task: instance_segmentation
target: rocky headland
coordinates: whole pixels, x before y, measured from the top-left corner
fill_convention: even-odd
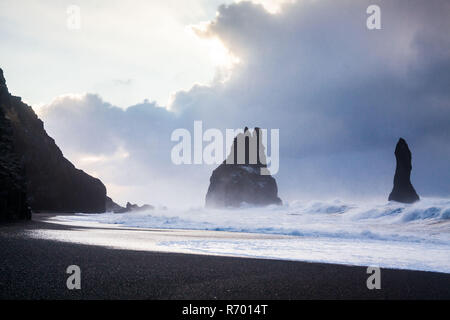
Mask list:
[[[3,73],[0,68],[0,144],[1,148],[0,165],[0,215],[6,219],[15,217],[21,218],[30,216],[28,206],[33,211],[74,212],[92,213],[105,212],[106,196],[106,188],[101,181],[76,168],[63,154],[54,141],[45,131],[43,123],[37,116],[31,107],[22,102],[20,97],[13,96],[9,93]]]

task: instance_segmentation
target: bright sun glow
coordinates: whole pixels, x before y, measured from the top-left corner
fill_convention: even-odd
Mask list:
[[[292,3],[296,1],[297,0],[252,0],[250,1],[254,3],[261,4],[269,13],[274,14],[278,14],[281,10],[281,6],[285,3]],[[249,1],[247,0],[235,0],[236,4],[237,3],[244,1]]]
[[[233,67],[242,61],[236,56],[225,46],[221,40],[216,37],[209,34],[210,22],[203,22],[195,25],[190,25],[185,28],[186,32],[191,35],[193,40],[205,53],[205,57],[209,57],[209,63],[221,74],[220,77],[222,82],[226,81],[230,77]]]
[[[218,67],[222,67],[230,69],[236,64],[240,62],[239,58],[235,57],[223,44],[218,38],[214,38],[212,39],[207,39],[208,43],[210,58],[213,64]]]

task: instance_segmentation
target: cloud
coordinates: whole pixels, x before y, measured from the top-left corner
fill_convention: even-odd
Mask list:
[[[116,79],[114,81],[113,79],[113,83],[116,85],[121,86],[128,86],[132,84],[133,80],[131,79]]]
[[[188,90],[177,92],[166,109],[148,101],[122,110],[104,101],[97,95],[85,95],[81,99],[68,96],[59,98],[43,108],[41,114],[47,128],[70,158],[79,159],[87,154],[112,158],[101,166],[95,161],[85,164],[75,161],[88,171],[95,171],[108,184],[122,190],[113,195],[123,200],[125,196],[147,201],[173,201],[202,203],[206,192],[211,166],[174,166],[170,160],[170,133],[176,128],[192,129],[194,120],[202,120],[205,128],[241,128],[245,126],[280,129],[280,170],[277,176],[281,198],[288,199],[311,197],[357,197],[366,196],[387,197],[391,187],[394,169],[393,149],[400,135],[407,140],[413,153],[413,182],[419,193],[427,195],[450,195],[450,131],[448,127],[450,122],[450,40],[444,33],[450,29],[450,4],[445,1],[378,1],[382,14],[382,30],[366,29],[366,9],[372,1],[302,1],[283,5],[277,14],[271,14],[260,5],[247,2],[218,7],[218,16],[199,32],[202,37],[218,39],[240,62],[233,67],[231,77],[225,82],[218,77],[208,85],[195,85]],[[122,152],[129,154],[126,159],[116,156]]]

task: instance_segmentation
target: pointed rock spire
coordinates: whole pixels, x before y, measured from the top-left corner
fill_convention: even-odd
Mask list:
[[[264,206],[272,204],[282,204],[281,200],[278,196],[278,189],[276,181],[271,175],[262,174],[261,170],[267,167],[266,163],[265,148],[260,137],[261,129],[255,128],[252,134],[246,126],[244,132],[237,135],[231,148],[230,153],[225,161],[219,167],[214,170],[210,179],[210,183],[206,197],[206,207],[217,207],[221,208],[232,207],[238,207],[244,204],[256,206]]]
[[[410,181],[410,176],[412,168],[411,161],[411,152],[406,141],[402,138],[400,138],[396,146],[395,152],[396,160],[396,170],[395,172],[393,189],[389,196],[388,201],[395,201],[403,203],[412,203],[418,201],[420,199]]]

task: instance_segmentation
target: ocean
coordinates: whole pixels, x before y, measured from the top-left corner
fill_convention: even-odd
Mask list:
[[[246,207],[235,209],[207,209],[203,208],[171,209],[161,208],[147,211],[118,214],[111,213],[97,214],[79,214],[65,217],[72,221],[114,224],[122,227],[226,231],[236,233],[236,237],[188,239],[182,238],[178,240],[160,241],[157,246],[168,251],[234,256],[319,262],[441,272],[450,273],[450,199],[425,198],[415,204],[401,204],[393,202],[371,202],[351,203],[338,200],[328,201],[296,201],[280,206],[271,206],[263,208]],[[264,234],[264,237],[242,237],[242,233],[249,234]]]

